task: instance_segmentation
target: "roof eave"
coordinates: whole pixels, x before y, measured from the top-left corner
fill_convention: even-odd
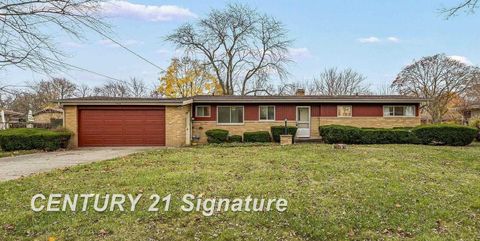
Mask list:
[[[145,100],[140,101],[136,101],[114,100],[71,100],[73,101],[61,100],[63,101],[58,101],[59,104],[63,106],[74,105],[117,105],[121,106],[130,105],[140,105],[163,106],[183,106],[181,105],[191,104],[192,102],[191,100],[175,101],[169,101],[165,102],[159,101],[143,101]]]
[[[385,104],[392,103],[420,103],[428,101],[424,99],[379,99],[375,100],[369,99],[338,99],[324,100],[326,99],[318,100],[292,99],[274,100],[270,99],[266,99],[262,100],[195,100],[194,103],[387,103]]]

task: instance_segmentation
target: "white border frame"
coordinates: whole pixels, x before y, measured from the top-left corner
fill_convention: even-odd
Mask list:
[[[216,119],[216,124],[219,125],[244,125],[245,123],[245,110],[244,105],[220,105],[216,107],[217,112]],[[242,119],[242,123],[219,123],[218,120],[219,116],[218,111],[219,113],[219,107],[241,107],[243,112]],[[230,113],[230,120],[231,118],[231,111]]]
[[[307,138],[311,137],[311,123],[312,119],[311,114],[311,106],[296,106],[296,118],[295,120],[297,125],[296,125],[298,129],[298,108],[308,108],[308,113],[309,119],[308,123],[309,127],[308,129],[309,129],[308,137],[299,137],[302,138]],[[298,135],[298,132],[297,133]]]
[[[353,116],[353,105],[337,105],[336,112],[337,112],[336,115],[337,118],[352,118]],[[342,106],[350,106],[351,110],[350,116],[339,116],[339,108]]]
[[[211,105],[196,105],[195,108],[195,117],[203,118],[207,117],[211,117]],[[199,116],[197,115],[198,111],[197,110],[198,107],[208,107],[209,111],[209,115],[207,116]]]
[[[259,105],[258,107],[258,111],[259,117],[258,115],[258,120],[262,122],[272,122],[276,121],[276,106],[274,105]],[[263,120],[261,118],[261,107],[273,107],[274,109],[273,119],[269,119]],[[267,112],[267,118],[268,116],[268,110]]]
[[[383,117],[388,118],[416,118],[417,116],[417,109],[416,105],[383,105],[382,108]],[[384,111],[385,107],[405,107],[408,106],[413,106],[413,111],[414,115],[412,116],[404,116],[406,115],[400,116],[394,116],[396,115],[390,116],[386,116]],[[395,114],[395,109],[394,112]]]

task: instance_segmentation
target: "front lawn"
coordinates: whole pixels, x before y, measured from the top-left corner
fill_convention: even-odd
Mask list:
[[[329,145],[304,144],[286,147],[275,145],[239,147],[206,146],[202,147],[160,150],[136,154],[128,157],[65,169],[12,181],[0,183],[0,240],[34,239],[45,240],[49,237],[55,237],[59,240],[92,240],[102,238],[108,240],[198,240],[234,239],[275,240],[400,239],[409,238],[423,240],[474,240],[480,238],[480,145],[462,147],[444,147],[405,145],[379,145],[351,146],[346,150],[335,150]],[[148,197],[138,204],[136,212],[34,212],[30,210],[30,198],[37,193],[101,193],[142,193],[147,197],[153,193],[162,195],[173,194],[172,207],[180,207],[180,196],[190,193],[204,197],[243,198],[247,196],[288,199],[288,210],[283,213],[275,212],[223,212],[207,217],[198,212],[183,212],[178,208],[158,213],[144,211],[150,203]]]

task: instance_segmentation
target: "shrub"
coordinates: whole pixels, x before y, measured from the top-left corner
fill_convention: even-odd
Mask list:
[[[71,133],[65,130],[51,130],[31,128],[32,129],[22,128],[16,129],[11,129],[0,131],[0,145],[1,149],[5,151],[24,150],[39,149],[43,150],[50,151],[56,150],[62,148],[66,148],[69,140],[71,136]]]
[[[360,143],[363,144],[415,144],[419,142],[415,135],[411,130],[398,128],[394,129],[384,129],[381,128],[377,129],[361,129],[361,138]]]
[[[464,126],[448,124],[435,124],[431,125],[425,125],[416,127],[413,131],[419,140],[421,144],[432,145],[440,145],[463,146],[468,145],[473,142],[478,132],[479,131],[475,128]]]
[[[319,128],[320,133],[325,143],[363,144],[415,144],[419,142],[414,133],[408,128],[394,128],[390,129],[384,128],[360,128],[349,126],[329,125],[327,126],[323,126]]]
[[[271,133],[272,137],[275,142],[280,142],[280,135],[283,135],[285,131],[285,126],[272,126],[271,129]],[[292,135],[293,140],[295,136],[297,131],[297,127],[291,126],[287,126],[287,133]]]
[[[230,133],[226,130],[220,129],[212,129],[205,132],[206,136],[207,134],[207,139],[208,143],[223,143],[227,142],[228,138],[228,133]]]
[[[270,133],[267,131],[258,131],[256,132],[246,132],[243,134],[243,138],[244,142],[271,142],[271,140]]]
[[[328,125],[319,127],[319,132],[324,142],[332,144],[335,143],[352,144],[361,143],[361,129],[356,127],[337,125]]]
[[[228,137],[228,142],[234,143],[235,142],[242,142],[242,136],[238,135],[233,135]]]
[[[480,119],[476,118],[478,119],[474,119],[470,120],[469,125],[472,127],[477,128],[478,132],[477,131],[477,135],[476,137],[477,141],[480,141]]]

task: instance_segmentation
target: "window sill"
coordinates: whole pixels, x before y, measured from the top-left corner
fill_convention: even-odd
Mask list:
[[[217,121],[217,125],[220,126],[242,126],[245,124],[243,123],[218,123]]]

